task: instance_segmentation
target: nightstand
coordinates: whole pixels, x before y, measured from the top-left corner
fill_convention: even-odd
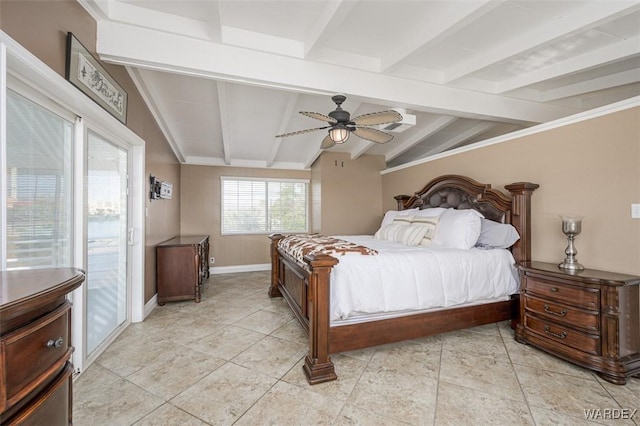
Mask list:
[[[532,345],[568,361],[597,372],[604,380],[617,384],[626,384],[626,377],[640,377],[640,277],[609,272],[587,269],[575,272],[564,271],[555,264],[539,262],[524,262],[519,265],[521,281],[520,318],[515,333],[516,341]]]

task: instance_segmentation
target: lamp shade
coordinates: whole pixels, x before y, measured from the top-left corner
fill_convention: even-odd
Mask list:
[[[333,127],[329,132],[330,137],[334,142],[339,144],[343,143],[347,141],[349,137],[349,130],[345,127]]]

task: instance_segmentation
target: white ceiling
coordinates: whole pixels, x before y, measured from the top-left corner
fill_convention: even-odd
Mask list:
[[[393,140],[383,146],[354,137],[331,150],[349,153],[354,159],[364,154],[385,155],[388,168],[465,145],[640,95],[640,1],[624,0],[440,0],[251,0],[79,0],[97,21],[97,52],[103,60],[126,66],[181,163],[195,164],[297,169],[308,169],[319,155],[324,130],[278,139],[274,135],[327,124],[302,115],[298,111],[315,111],[326,115],[335,108],[330,96],[340,92],[348,97],[343,106],[353,116],[397,107],[416,117],[416,125],[396,134]]]

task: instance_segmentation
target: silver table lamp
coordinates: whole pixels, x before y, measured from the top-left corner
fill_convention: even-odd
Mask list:
[[[558,265],[560,269],[571,271],[577,271],[585,269],[584,266],[579,263],[576,258],[577,251],[574,246],[574,239],[581,231],[582,216],[572,215],[560,215],[562,222],[562,231],[567,237],[568,241],[568,245],[565,251],[566,257],[563,262]]]

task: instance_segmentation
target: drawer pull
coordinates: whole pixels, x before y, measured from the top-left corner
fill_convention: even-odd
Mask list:
[[[563,309],[559,312],[554,311],[549,308],[549,305],[545,304],[544,306],[544,310],[546,313],[560,317],[562,317],[566,316],[567,312],[567,311]]]
[[[47,347],[56,349],[61,347],[63,345],[64,341],[62,337],[58,337],[55,341],[53,340],[49,340],[46,345]]]
[[[549,326],[545,326],[544,328],[544,332],[550,335],[561,339],[565,339],[567,335],[567,334],[566,330],[559,334],[551,331]]]
[[[550,290],[552,292],[557,292],[559,291],[557,287],[551,287]]]

